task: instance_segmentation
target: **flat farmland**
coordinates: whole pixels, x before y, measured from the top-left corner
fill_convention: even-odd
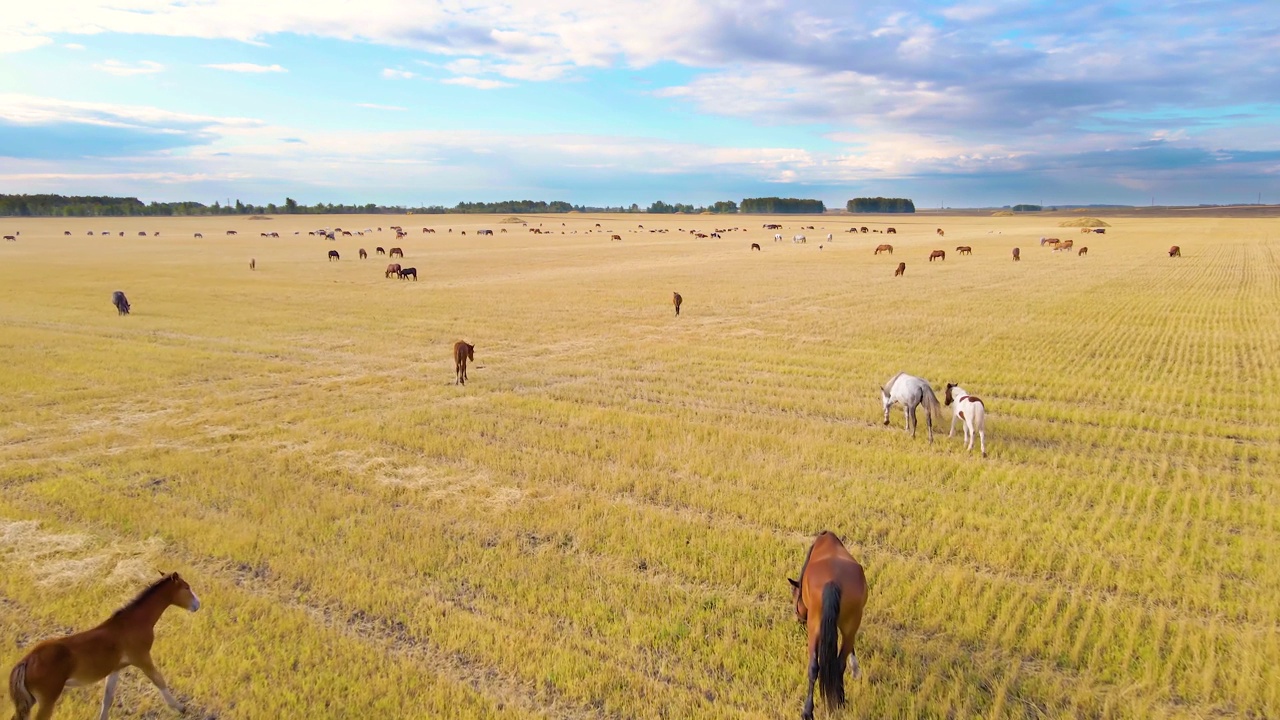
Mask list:
[[[1107,234],[1086,236],[1047,217],[522,215],[529,227],[490,216],[296,216],[216,218],[1,219],[0,268],[0,639],[5,673],[33,641],[99,623],[160,571],[179,570],[205,603],[194,615],[173,608],[158,624],[154,658],[192,717],[227,718],[680,718],[797,717],[804,696],[805,638],[788,592],[814,533],[835,530],[866,568],[871,594],[857,647],[863,670],[840,717],[1280,717],[1280,219],[1108,217]],[[938,393],[954,381],[986,401],[989,459],[966,451],[942,418],[935,443],[905,434],[899,407],[883,427],[878,387],[901,369],[928,379]],[[114,716],[174,717],[140,672],[125,672]],[[419,282],[386,279],[375,246],[401,246]],[[66,692],[58,717],[90,717],[102,686]],[[467,386],[455,385],[450,346],[460,338],[477,346]],[[1086,257],[1039,247],[1045,234],[1090,247]],[[329,242],[306,231],[333,226],[372,232]],[[126,291],[134,313],[117,317],[111,291]],[[853,224],[898,233],[844,233]],[[784,223],[781,244],[762,223]],[[718,239],[689,235],[738,226]]]

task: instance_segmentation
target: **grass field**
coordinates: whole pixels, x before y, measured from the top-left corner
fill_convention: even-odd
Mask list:
[[[159,570],[181,570],[205,604],[196,615],[172,609],[159,623],[155,659],[192,717],[245,718],[662,718],[797,717],[803,698],[805,635],[794,619],[788,587],[815,532],[836,530],[867,569],[871,594],[858,647],[864,672],[842,717],[1280,717],[1280,219],[1112,218],[1107,235],[1087,237],[1038,217],[782,218],[786,237],[812,223],[808,244],[774,243],[762,217],[529,216],[551,235],[477,216],[0,220],[19,241],[0,245],[0,635],[4,674],[34,640],[100,622]],[[900,369],[980,394],[988,404],[988,460],[941,433],[934,445],[905,435],[900,408],[883,427],[877,387]],[[115,716],[174,717],[140,672],[125,672]],[[386,280],[373,246],[401,245],[420,282]],[[477,345],[468,386],[455,386],[450,347],[460,337]],[[66,693],[59,717],[91,717],[100,686]],[[893,256],[871,254],[885,236],[842,233],[852,223],[898,228]],[[314,226],[385,229],[332,243],[305,235]],[[1040,248],[1046,233],[1089,246],[1088,258]],[[751,230],[698,241],[686,231],[746,224]],[[134,314],[117,318],[110,293],[126,291]],[[684,295],[683,315],[674,317],[671,291]],[[934,247],[948,250],[946,262],[925,262]],[[388,225],[414,230],[396,243]],[[478,239],[476,227],[510,231]]]

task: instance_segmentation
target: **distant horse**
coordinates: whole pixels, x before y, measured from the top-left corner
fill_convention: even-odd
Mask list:
[[[416,268],[411,267],[409,268],[402,268],[398,273],[398,277],[402,280],[411,276],[415,282],[418,280]]]
[[[869,228],[865,226],[861,226],[859,229],[861,234],[866,234],[869,232]]]
[[[879,244],[875,249],[874,254],[877,255],[882,252],[888,252],[891,256],[893,253],[893,246],[889,244]]]
[[[328,251],[328,261],[339,260],[340,258],[339,252],[335,250]]]
[[[896,403],[901,403],[904,407],[904,413],[906,417],[906,429],[915,437],[917,425],[916,409],[919,405],[924,404],[929,441],[933,441],[932,419],[936,415],[941,416],[941,407],[928,382],[918,377],[899,372],[889,380],[885,386],[880,388],[884,413],[884,424],[889,425],[890,408]]]
[[[118,311],[118,315],[126,315],[130,314],[131,305],[122,291],[117,290],[112,293],[112,302]]]
[[[887,234],[896,234],[896,229],[891,227],[885,230],[886,235]]]
[[[398,256],[402,258],[404,257],[402,249],[398,247],[394,247],[389,250],[388,255],[389,258]]]
[[[131,601],[98,626],[83,632],[43,641],[35,645],[12,670],[9,677],[10,695],[16,710],[14,720],[28,720],[33,706],[40,705],[36,715],[39,720],[51,718],[58,699],[66,687],[92,684],[107,678],[99,719],[105,720],[113,702],[120,670],[131,665],[137,667],[155,684],[170,707],[182,713],[183,707],[172,695],[151,657],[155,625],[168,607],[177,606],[195,613],[201,603],[188,584],[176,572],[163,577],[141,592]]]
[[[944,230],[942,228],[938,228],[935,233],[939,236],[945,236]]]
[[[363,248],[359,248],[358,255],[360,259],[367,259],[367,251]]]
[[[227,232],[226,230],[226,235],[236,235],[238,231],[232,230],[228,230]]]
[[[621,236],[617,234],[612,234],[610,240],[613,241],[622,241],[622,237]]]
[[[1020,248],[1016,247],[1012,249],[1012,257],[1013,261],[1020,261]]]
[[[956,246],[956,253],[960,255],[972,255],[972,246]]]
[[[774,241],[777,242],[781,242],[783,239],[783,235],[780,233],[775,233],[774,237]]]
[[[941,250],[935,250],[930,253],[929,258],[930,263],[936,259],[940,259],[945,261],[945,251]]]
[[[455,343],[453,349],[455,364],[456,380],[455,384],[465,384],[467,377],[467,360],[474,361],[474,346],[465,342],[460,340]]]
[[[1105,228],[1096,228],[1092,230],[1096,234],[1105,234],[1106,230]]]
[[[673,292],[673,303],[675,311],[675,315],[679,317],[682,301],[682,296],[677,292]]]
[[[759,251],[761,250],[761,246],[757,243],[752,243],[750,247],[751,250]]]
[[[1175,245],[1170,248],[1168,252],[1169,257],[1181,257],[1180,246]]]
[[[249,265],[250,268],[252,272],[252,270],[256,270],[256,259],[251,258]]]
[[[814,711],[813,690],[817,681],[829,711],[833,711],[845,704],[844,667],[847,659],[854,680],[862,676],[854,645],[868,597],[868,588],[863,567],[850,554],[837,535],[825,530],[815,539],[808,552],[798,580],[789,578],[797,620],[808,629],[808,661],[807,692],[802,714],[803,720],[812,720]]]
[[[1081,233],[1083,234],[1087,234],[1092,232],[1092,228],[1082,227],[1081,229]]]
[[[906,266],[905,262],[900,262],[897,267],[894,274],[895,277],[904,275],[905,273]]]
[[[955,423],[958,418],[964,423],[964,437],[967,450],[972,451],[975,431],[979,438],[982,457],[988,457],[985,448],[985,407],[981,399],[968,393],[957,385],[948,382],[945,394],[945,404],[953,407],[953,415],[948,437],[953,436]]]
[[[1075,242],[1071,239],[1067,239],[1061,243],[1058,249],[1064,250],[1068,252],[1071,252]]]
[[[70,236],[73,234],[69,231],[64,231],[64,236]]]
[[[375,253],[379,255],[384,255],[387,253],[386,252],[383,247],[380,247],[380,246],[375,248]]]
[[[16,236],[12,235],[4,235],[4,240],[8,241],[12,241],[16,242]]]
[[[797,234],[792,237],[793,243],[806,243],[807,241],[806,236],[802,234]]]
[[[397,263],[392,263],[387,265],[384,277],[387,278],[391,277],[392,274],[399,274],[401,270],[401,265]]]
[[[1082,246],[1084,247],[1081,247],[1077,254],[1080,258],[1086,255],[1088,251],[1088,247],[1086,246]]]
[[[203,238],[203,235],[200,233],[195,233],[194,236],[196,238]]]

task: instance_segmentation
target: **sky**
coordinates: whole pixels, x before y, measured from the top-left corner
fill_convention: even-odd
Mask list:
[[[135,196],[147,201],[223,201],[426,205],[513,199],[556,200],[599,206],[665,201],[700,204],[759,196],[819,198],[834,208],[857,196],[910,197],[919,208],[1053,204],[1195,204],[1280,202],[1280,0],[1136,0],[1129,2],[1021,0],[736,0],[359,0],[111,0],[9,2],[0,17],[0,192]]]

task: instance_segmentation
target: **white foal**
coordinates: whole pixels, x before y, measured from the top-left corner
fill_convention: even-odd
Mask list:
[[[973,447],[975,431],[979,439],[982,456],[987,457],[985,446],[985,406],[981,399],[968,393],[957,385],[948,382],[945,398],[945,404],[953,407],[953,416],[948,437],[953,436],[957,418],[964,422],[964,436],[967,450],[971,451]]]

